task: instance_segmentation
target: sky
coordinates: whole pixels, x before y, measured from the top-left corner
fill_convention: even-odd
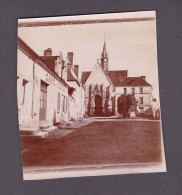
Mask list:
[[[137,21],[133,22],[106,23],[81,24],[67,25],[51,26],[29,27],[18,27],[18,35],[37,53],[41,56],[44,50],[52,47],[53,55],[57,55],[61,51],[65,60],[68,52],[74,52],[74,56],[73,63],[79,65],[80,71],[91,71],[99,58],[100,59],[103,48],[104,40],[104,33],[105,37],[106,46],[109,57],[109,70],[128,70],[128,76],[146,76],[146,80],[153,86],[153,95],[159,101],[158,75],[157,54],[156,24],[156,21]]]

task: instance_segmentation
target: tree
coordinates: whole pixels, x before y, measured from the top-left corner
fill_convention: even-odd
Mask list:
[[[123,118],[128,118],[130,114],[129,111],[129,110],[131,106],[131,105],[136,106],[136,100],[134,96],[129,94],[127,94],[129,95],[123,94],[119,96],[117,100],[117,103],[118,113],[122,115]]]

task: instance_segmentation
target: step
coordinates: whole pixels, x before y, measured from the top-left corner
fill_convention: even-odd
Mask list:
[[[43,132],[39,131],[37,134],[33,135],[21,135],[20,137],[21,141],[35,141],[40,140],[45,137],[47,137],[45,136],[49,133],[47,132]]]
[[[38,124],[46,124],[50,122],[47,120],[43,120],[38,122],[40,123]]]
[[[49,123],[45,122],[47,123],[39,123],[40,130],[41,129],[45,129],[49,128],[50,124],[49,126]]]
[[[69,126],[70,127],[66,126],[62,126],[58,125],[58,129],[63,130],[70,130],[74,128],[75,127]]]
[[[41,132],[51,132],[57,129],[57,126],[53,126],[45,129],[40,129]]]
[[[20,129],[20,135],[34,135],[38,133],[39,132],[39,128],[35,128],[25,127],[19,127]]]

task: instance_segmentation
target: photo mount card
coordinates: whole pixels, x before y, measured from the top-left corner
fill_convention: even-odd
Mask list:
[[[22,160],[23,176],[24,180],[34,180],[58,178],[104,175],[129,174],[159,172],[166,172],[166,167],[164,150],[159,92],[157,53],[156,16],[156,11],[142,11],[140,12],[133,12],[102,14],[44,18],[18,19],[17,64],[17,79],[18,113]]]

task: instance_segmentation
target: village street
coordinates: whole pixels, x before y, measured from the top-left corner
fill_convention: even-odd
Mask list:
[[[31,166],[54,166],[99,164],[126,163],[136,163],[159,162],[161,153],[160,144],[161,144],[160,137],[160,123],[159,121],[115,120],[93,120],[93,122],[74,130],[60,130],[58,129],[48,134],[48,136],[42,139],[23,146],[23,142],[21,143],[24,148],[22,148],[22,159],[24,167]],[[67,135],[64,133],[67,131]]]

